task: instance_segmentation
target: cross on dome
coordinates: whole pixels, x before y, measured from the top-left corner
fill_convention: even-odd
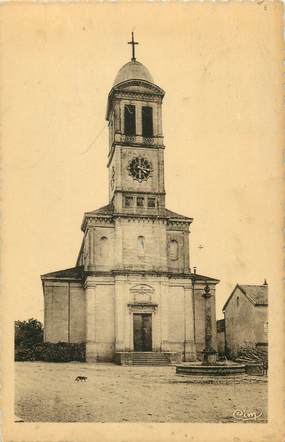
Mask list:
[[[135,45],[136,45],[140,44],[134,40],[134,32],[132,32],[132,40],[129,42],[127,43],[132,45],[132,57],[131,61],[136,61],[135,54]]]

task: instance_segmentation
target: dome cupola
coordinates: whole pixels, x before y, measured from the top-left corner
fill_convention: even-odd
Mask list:
[[[117,74],[114,82],[113,86],[116,86],[121,83],[130,80],[143,80],[148,82],[153,83],[153,79],[148,69],[141,63],[135,60],[133,60],[122,66],[122,67]]]

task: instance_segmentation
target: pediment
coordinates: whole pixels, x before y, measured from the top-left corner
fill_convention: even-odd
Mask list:
[[[152,294],[154,293],[154,289],[152,286],[145,284],[136,284],[130,288],[130,291],[134,298],[134,302],[137,304],[143,303],[141,304],[150,303],[151,303],[152,299]]]
[[[126,81],[121,83],[114,88],[114,92],[119,91],[130,92],[146,94],[154,94],[162,96],[164,95],[164,91],[158,86],[152,83],[142,80],[128,80]]]
[[[141,98],[145,95],[146,97],[151,95],[156,96],[155,99],[160,100],[164,97],[165,91],[158,86],[145,80],[133,79],[131,80],[127,80],[118,84],[112,88],[108,96],[108,100],[106,114],[106,120],[110,119],[109,118],[109,114],[114,97],[120,97],[120,93],[123,97],[124,94],[128,95],[132,94],[134,98]]]

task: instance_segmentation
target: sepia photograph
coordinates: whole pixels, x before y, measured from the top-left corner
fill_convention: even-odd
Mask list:
[[[283,371],[284,342],[282,292],[282,149],[284,145],[282,98],[282,4],[277,2],[192,2],[184,3],[47,3],[2,5],[2,47],[1,88],[3,92],[2,111],[2,256],[3,330],[7,328],[4,373],[4,403],[11,414],[5,427],[6,441],[61,440],[139,441],[174,440],[210,440],[211,425],[224,424],[211,440],[266,441],[281,442],[284,431],[282,413],[282,380],[275,375]],[[63,432],[44,433],[41,424],[65,424]],[[94,427],[94,433],[84,433],[84,424],[107,424]],[[206,424],[200,435],[193,432],[191,424]],[[109,424],[124,424],[119,437]]]

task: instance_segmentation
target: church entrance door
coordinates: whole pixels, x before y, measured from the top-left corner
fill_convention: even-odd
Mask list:
[[[139,351],[143,352],[152,351],[152,314],[133,314],[133,325],[134,347],[134,351]]]

